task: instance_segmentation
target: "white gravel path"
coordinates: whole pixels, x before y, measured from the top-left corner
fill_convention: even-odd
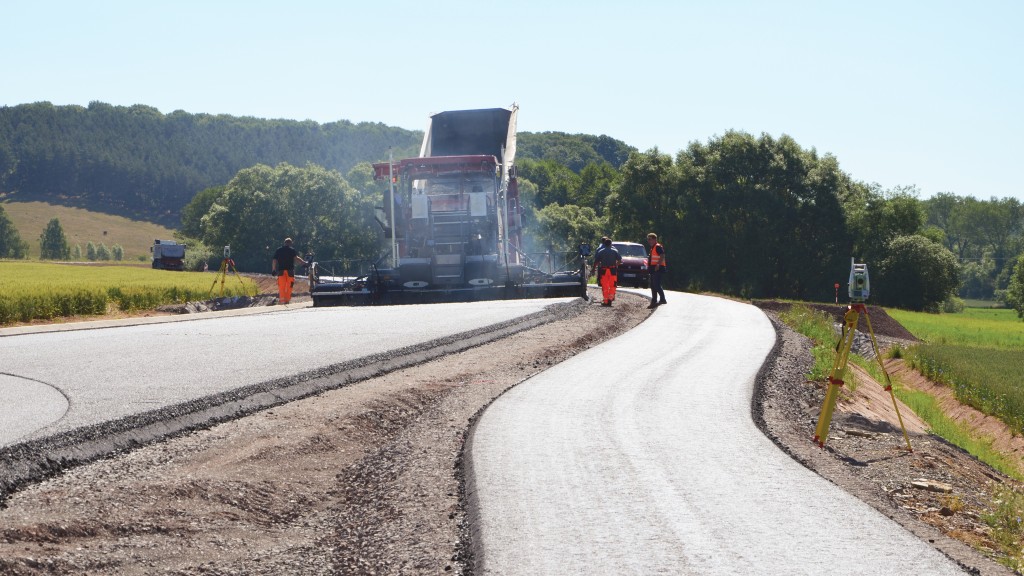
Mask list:
[[[751,400],[756,374],[774,343],[774,330],[762,312],[752,306],[722,299],[669,292],[669,303],[637,328],[550,369],[509,391],[483,412],[470,441],[468,492],[478,574],[506,575],[569,574],[610,575],[633,574],[714,575],[843,574],[856,575],[961,574],[959,567],[891,520],[798,464],[762,435],[751,420]]]

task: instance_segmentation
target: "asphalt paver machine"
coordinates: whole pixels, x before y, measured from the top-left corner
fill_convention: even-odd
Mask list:
[[[432,115],[418,157],[374,164],[375,179],[389,183],[377,219],[383,231],[383,255],[378,261],[365,263],[365,269],[334,274],[325,263],[313,263],[310,269],[313,305],[392,304],[554,297],[586,297],[586,272],[584,256],[563,257],[561,263],[522,252],[522,214],[515,165],[517,106],[507,108],[449,111]]]

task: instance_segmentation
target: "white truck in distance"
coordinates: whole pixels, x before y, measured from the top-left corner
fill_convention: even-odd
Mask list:
[[[160,269],[182,271],[184,270],[184,261],[186,245],[170,240],[162,240],[156,239],[151,249],[152,255],[152,269]]]

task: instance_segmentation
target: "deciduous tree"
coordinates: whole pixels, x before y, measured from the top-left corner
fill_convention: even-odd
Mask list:
[[[550,204],[556,204],[565,205],[575,203],[578,196],[581,182],[580,177],[566,166],[552,160],[546,160],[536,161],[525,159],[517,163],[517,169],[520,176],[534,183],[537,187],[537,193],[534,206],[538,210]]]
[[[605,217],[616,239],[627,241],[644,242],[647,233],[653,231],[664,237],[668,246],[675,240],[669,230],[669,223],[676,223],[679,217],[673,201],[678,191],[678,179],[673,167],[672,157],[654,148],[644,153],[632,153],[622,168],[618,184],[612,191],[608,199]]]
[[[213,247],[230,245],[238,269],[255,271],[268,269],[272,253],[286,237],[292,237],[295,248],[304,253],[315,252],[318,259],[348,258],[355,259],[376,258],[379,233],[373,222],[374,194],[357,192],[336,172],[312,164],[300,169],[285,163],[273,168],[265,165],[258,165],[238,172],[210,207],[201,224],[203,243]]]
[[[960,281],[960,269],[955,256],[944,247],[922,236],[913,235],[897,237],[890,241],[886,256],[877,268],[879,273],[871,277],[872,296],[882,304],[899,308],[920,311],[924,310],[937,312],[941,303],[957,291]]]
[[[1024,254],[1020,254],[1018,258],[1010,281],[1006,293],[1006,300],[1008,304],[1017,311],[1019,317],[1024,319]]]
[[[28,244],[21,239],[20,235],[11,220],[7,215],[2,205],[0,205],[0,258],[22,259],[27,257],[28,251]]]
[[[602,235],[604,224],[592,208],[573,205],[562,206],[555,204],[550,204],[537,212],[537,224],[538,228],[537,237],[541,246],[549,247],[553,252],[573,252],[582,243],[593,244],[594,240]]]
[[[65,234],[58,218],[54,218],[49,221],[40,237],[41,259],[58,260],[67,260],[70,255],[70,249]]]
[[[202,237],[202,219],[209,211],[213,204],[225,190],[226,186],[216,186],[205,189],[197,194],[192,199],[182,210],[181,220],[182,224],[180,231],[185,237],[192,238],[198,238]]]
[[[606,162],[600,163],[588,163],[580,173],[580,184],[575,198],[572,203],[585,207],[591,207],[598,216],[603,216],[608,198],[619,181],[619,172],[610,164]]]
[[[746,133],[731,131],[704,144],[693,143],[677,156],[676,169],[679,173],[676,197],[666,212],[674,214],[680,223],[668,229],[682,244],[676,252],[676,268],[687,271],[692,288],[715,290],[752,297],[827,298],[837,277],[845,273],[849,247],[840,197],[850,196],[851,183],[832,156],[819,157],[815,151],[803,150],[792,138],[761,135],[758,139]],[[669,271],[674,269],[670,256]]]
[[[882,190],[876,185],[863,188],[847,199],[844,207],[847,215],[847,224],[852,238],[853,246],[851,255],[871,266],[879,263],[886,256],[889,244],[896,238],[902,236],[918,235],[923,231],[926,218],[923,206],[918,198],[919,191],[914,187],[896,187],[890,190]]]

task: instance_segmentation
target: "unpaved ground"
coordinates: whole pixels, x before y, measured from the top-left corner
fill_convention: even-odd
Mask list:
[[[622,296],[613,309],[589,305],[578,315],[446,358],[325,393],[81,467],[12,495],[0,513],[0,574],[472,574],[472,563],[463,508],[460,458],[464,432],[481,409],[508,387],[640,322],[649,314],[644,299]],[[780,326],[781,339],[762,375],[752,411],[766,433],[795,457],[900,522],[979,573],[998,574],[1002,569],[941,532],[959,535],[979,546],[990,545],[979,517],[994,487],[1008,482],[967,455],[929,436],[912,434],[914,453],[906,453],[899,430],[886,422],[875,397],[851,398],[844,405],[871,416],[841,413],[825,450],[810,442],[824,389],[803,379],[809,365],[808,342]],[[911,488],[911,482],[922,477],[952,485],[951,495]]]

